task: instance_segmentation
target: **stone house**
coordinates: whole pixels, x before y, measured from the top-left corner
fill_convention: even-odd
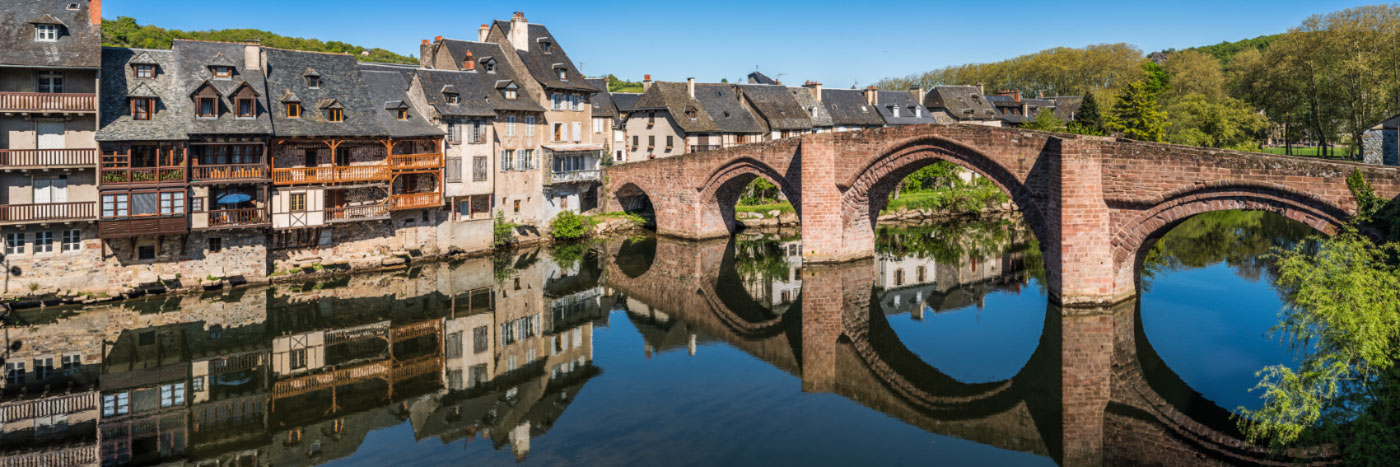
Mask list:
[[[813,132],[813,123],[808,109],[804,109],[789,88],[782,86],[758,84],[741,84],[735,86],[741,93],[748,105],[768,128],[767,140],[773,140],[791,137]]]
[[[915,88],[908,92],[880,90],[874,93],[874,106],[887,125],[892,126],[899,125],[934,124],[938,122],[928,110],[921,104],[924,92],[922,88]]]
[[[877,128],[885,126],[885,121],[875,106],[876,93],[874,89],[859,90],[823,89],[818,86],[813,89],[821,93],[821,101],[832,120],[832,131],[848,131],[872,128]]]
[[[1364,132],[1362,138],[1362,149],[1363,161],[1369,164],[1400,165],[1400,152],[1397,133],[1400,126],[1400,115],[1395,115],[1376,124]]]
[[[628,115],[625,124],[629,153],[637,160],[647,160],[764,141],[768,133],[768,126],[754,112],[743,96],[741,87],[730,84],[696,84],[693,78],[685,82],[658,82],[644,81],[645,90]]]
[[[812,126],[812,133],[824,133],[831,132],[833,127],[832,117],[821,100],[822,85],[814,81],[807,81],[802,88],[787,88],[799,105],[807,114]]]
[[[636,103],[641,97],[642,93],[633,93],[611,92],[609,98],[617,112],[617,116],[614,123],[614,143],[613,150],[615,163],[629,162],[633,160],[630,150],[628,134],[626,128],[627,118],[635,108]]]
[[[995,126],[1002,126],[998,111],[984,95],[980,86],[958,86],[944,85],[935,86],[926,93],[922,102],[939,123],[962,123]]]
[[[594,140],[604,146],[602,153],[604,158],[610,158],[612,163],[625,161],[624,147],[625,133],[617,127],[620,122],[618,110],[612,99],[612,93],[608,92],[608,78],[599,78],[587,80],[590,84],[602,90],[594,94],[590,100],[592,108],[592,130]]]
[[[95,133],[98,127],[98,89],[102,50],[100,46],[100,2],[84,0],[35,0],[9,3],[0,11],[0,169],[5,190],[0,203],[0,233],[3,237],[5,270],[19,269],[20,273],[4,280],[5,293],[27,292],[19,287],[67,287],[83,280],[75,273],[101,256],[95,221],[97,209],[96,169],[98,154]]]

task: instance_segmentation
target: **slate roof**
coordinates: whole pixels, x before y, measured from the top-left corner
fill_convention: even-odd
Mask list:
[[[1072,121],[1074,116],[1078,113],[1083,101],[1083,96],[1057,96],[1053,98],[1055,105],[1055,110],[1056,114],[1061,120],[1068,121]]]
[[[193,135],[203,134],[212,135],[271,135],[272,129],[266,85],[261,69],[246,69],[244,61],[245,45],[234,43],[175,40],[172,45],[172,51],[177,55],[179,68],[176,76],[182,83],[185,96],[177,103],[172,100],[171,105],[186,105],[190,111],[186,112],[186,133]],[[190,95],[198,90],[206,82],[218,91],[221,109],[217,118],[197,118],[194,114],[194,101]],[[254,99],[255,108],[255,118],[240,118],[236,116],[235,103],[231,96],[246,83],[258,94]],[[210,65],[232,66],[234,70],[231,79],[214,79]]]
[[[1049,110],[1055,113],[1056,117],[1060,117],[1055,100],[1051,99],[1035,98],[1023,99],[1023,103],[1027,106],[1026,115],[1026,119],[1033,119],[1038,115],[1041,110]]]
[[[592,92],[603,91],[588,83],[586,79],[577,69],[557,41],[544,25],[537,24],[527,24],[527,32],[528,50],[517,50],[516,52],[530,75],[546,89]],[[511,25],[511,21],[496,20],[495,23],[508,38]],[[559,80],[557,68],[566,69],[565,80]],[[541,44],[545,42],[551,43],[547,52]]]
[[[923,104],[931,111],[937,112],[942,111],[960,121],[967,120],[975,120],[979,121],[994,120],[999,114],[975,86],[945,86],[935,86],[926,94]]]
[[[751,106],[765,121],[772,130],[807,130],[812,128],[813,124],[808,112],[796,99],[791,91],[787,87],[770,85],[751,84],[747,85],[735,85],[741,90]]]
[[[616,107],[613,103],[609,92],[607,92],[607,84],[605,79],[588,79],[589,84],[594,86],[602,91],[593,94],[590,101],[592,105],[592,116],[614,118],[618,117],[618,111]]]
[[[374,113],[391,137],[443,136],[445,132],[430,122],[409,103],[408,93],[410,82],[402,71],[390,71],[367,68],[360,71],[369,93],[371,102],[375,106]],[[400,107],[407,111],[407,117],[404,121],[397,118],[397,111]]]
[[[693,99],[689,97],[686,83],[668,82],[654,82],[651,87],[638,98],[633,107],[632,111],[659,110],[667,111],[679,127],[687,133],[694,133],[717,132],[722,131],[697,99]]]
[[[877,91],[877,103],[876,107],[886,124],[891,125],[930,124],[938,123],[922,105],[917,102],[915,97],[910,92],[902,91]],[[899,107],[899,117],[895,117],[893,113],[893,107]]]
[[[802,88],[795,87],[791,88],[786,88],[794,97],[800,107],[804,108],[813,127],[832,127],[832,118],[822,103],[818,101],[809,88]],[[815,109],[815,115],[813,115],[813,109]]]
[[[1021,102],[1016,101],[1012,96],[990,95],[986,96],[986,100],[994,106],[997,107],[1020,107]]]
[[[641,93],[628,93],[612,92],[614,93],[609,93],[610,99],[619,113],[626,113],[630,112],[635,108],[636,104],[642,95]]]
[[[862,90],[828,89],[822,89],[822,102],[830,115],[833,126],[883,126],[886,122],[873,107],[869,106]]]
[[[102,49],[99,27],[91,24],[88,0],[3,0],[0,4],[0,66],[83,68],[97,69],[101,64]],[[56,22],[62,25],[58,40],[53,42],[34,41],[34,21],[43,22]],[[75,2],[79,7],[75,10],[68,10],[67,6]]]
[[[501,90],[504,82],[512,82],[519,86],[523,86],[521,79],[529,79],[522,70],[516,70],[504,56],[505,50],[498,44],[494,43],[444,39],[443,43],[454,62],[460,65],[469,51],[478,63],[476,70],[459,72],[465,75],[454,80],[440,81],[444,85],[455,85],[464,103],[468,100],[468,94],[473,99],[486,99],[490,109],[500,111],[542,112],[546,109],[521,88],[517,93],[517,99],[507,100]],[[423,90],[437,94],[436,101],[429,98],[429,102],[442,102],[441,86],[430,87],[425,86]],[[480,64],[489,59],[494,60],[495,64],[494,72],[486,72]]]
[[[781,83],[758,71],[747,74],[747,79],[749,84],[768,85],[780,85]]]
[[[719,131],[727,133],[765,133],[769,131],[766,124],[752,112],[750,108],[744,103],[738,86],[731,84],[724,84],[696,83],[695,88],[696,99],[701,103],[701,107],[715,123]],[[681,83],[683,93],[686,85]]]
[[[424,69],[415,73],[422,89],[424,99],[440,117],[494,117],[496,114],[489,102],[475,84],[475,77],[467,72]],[[457,90],[459,97],[459,104],[447,104],[443,91],[445,90]],[[473,91],[463,94],[462,89]]]
[[[278,104],[272,106],[272,118],[276,136],[293,137],[315,137],[319,136],[362,137],[387,136],[388,132],[375,115],[377,105],[371,103],[368,91],[359,71],[355,57],[349,55],[266,48],[267,95]],[[287,118],[285,106],[280,104],[288,92],[298,97],[304,109],[300,118]],[[343,109],[343,122],[327,122],[323,109],[336,105]],[[309,67],[321,74],[319,89],[308,88],[304,73]]]
[[[94,137],[99,141],[129,141],[186,140],[185,121],[192,110],[176,73],[178,67],[175,52],[168,50],[148,50],[124,48],[102,47],[99,128]],[[137,93],[149,91],[157,96],[156,111],[148,121],[135,121],[131,119],[128,93],[141,88]],[[154,78],[135,78],[130,61],[139,55],[153,62],[157,66]]]

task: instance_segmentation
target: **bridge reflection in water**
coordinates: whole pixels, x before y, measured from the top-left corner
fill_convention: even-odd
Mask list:
[[[800,378],[802,391],[835,393],[926,431],[1049,458],[1064,465],[1275,463],[1314,459],[1302,451],[1278,459],[1243,443],[1225,411],[1203,400],[1164,365],[1143,336],[1135,301],[1104,309],[1065,311],[1048,306],[1034,351],[1020,369],[1004,380],[966,383],[925,362],[899,338],[887,316],[941,312],[979,303],[989,293],[1027,287],[1040,278],[1035,251],[1015,229],[1004,228],[997,241],[948,249],[893,248],[867,261],[831,266],[802,265],[798,239],[782,236],[695,243],[652,238],[607,241],[584,247],[524,251],[509,257],[427,265],[393,272],[196,296],[151,298],[70,311],[24,313],[8,324],[0,465],[127,465],[185,460],[222,465],[315,465],[357,454],[372,430],[406,425],[417,442],[485,441],[524,460],[533,441],[553,429],[586,385],[605,376],[606,362],[594,362],[594,331],[611,320],[610,310],[625,310],[651,354],[682,349],[704,359],[700,346],[718,340]]]

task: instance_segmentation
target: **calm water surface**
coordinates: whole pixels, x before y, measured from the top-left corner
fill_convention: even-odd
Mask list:
[[[1264,253],[1308,235],[1306,228],[1268,214],[1227,213],[1194,217],[1171,232],[1145,255],[1142,298],[1111,309],[1068,313],[1048,304],[1039,245],[1019,221],[988,219],[880,229],[876,259],[839,267],[801,265],[800,239],[790,232],[745,233],[728,241],[693,243],[645,237],[604,241],[298,284],[175,297],[157,296],[77,310],[23,312],[9,318],[0,446],[6,465],[142,465],[177,462],[199,465],[585,465],[926,465],[1041,465],[1090,463],[1250,463],[1261,459],[1253,450],[1230,447],[1238,436],[1226,409],[1257,406],[1253,372],[1271,363],[1293,363],[1295,356],[1268,334],[1281,306]]]

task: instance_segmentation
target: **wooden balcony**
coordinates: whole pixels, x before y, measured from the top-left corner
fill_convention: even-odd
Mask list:
[[[431,192],[428,193],[393,194],[390,198],[390,206],[392,210],[400,210],[430,208],[441,207],[443,203],[442,194],[439,192]]]
[[[161,216],[126,218],[103,218],[98,221],[98,234],[100,238],[116,238],[158,235],[185,234],[189,232],[188,221],[183,215],[180,216]]]
[[[97,149],[0,149],[0,168],[43,168],[66,167],[94,167],[97,163]]]
[[[364,165],[358,166],[276,168],[272,170],[273,184],[280,185],[317,184],[389,181],[390,172],[387,165]]]
[[[79,202],[0,205],[0,222],[9,224],[55,222],[87,220],[95,219],[97,202],[93,201]]]
[[[389,166],[391,170],[398,171],[407,171],[439,169],[444,167],[444,160],[442,154],[433,153],[427,154],[391,155],[389,161]]]
[[[185,184],[187,172],[183,166],[144,167],[105,167],[100,167],[99,186],[130,186],[159,185],[174,185]]]
[[[208,228],[212,229],[229,228],[249,228],[270,226],[270,217],[264,208],[244,208],[240,209],[213,210],[207,212],[208,218]]]
[[[211,183],[226,182],[259,182],[268,180],[270,172],[266,164],[255,163],[253,164],[193,165],[190,170],[191,183],[207,182]]]
[[[0,92],[0,112],[32,112],[55,113],[91,113],[96,111],[97,107],[96,93],[41,93],[19,92]]]
[[[388,218],[389,214],[389,208],[388,204],[374,204],[373,205],[347,206],[326,208],[324,214],[326,222],[336,223],[337,222],[349,222],[384,219]]]

